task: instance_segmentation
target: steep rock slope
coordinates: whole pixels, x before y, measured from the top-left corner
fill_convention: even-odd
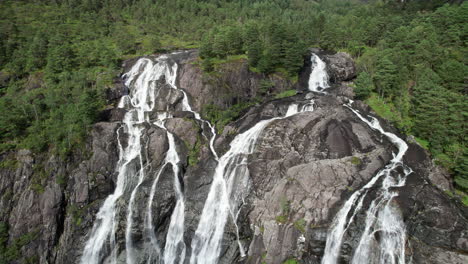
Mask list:
[[[289,259],[295,259],[301,263],[319,263],[324,250],[328,227],[336,213],[350,195],[369,181],[391,158],[395,148],[388,140],[368,127],[347,108],[343,106],[352,95],[352,90],[340,81],[352,79],[356,72],[351,58],[345,54],[327,54],[318,52],[328,64],[330,77],[334,82],[327,95],[307,93],[307,80],[311,70],[310,58],[306,58],[305,65],[296,88],[305,92],[293,97],[270,101],[252,107],[238,120],[228,125],[217,139],[215,147],[219,155],[226,153],[234,136],[252,127],[260,120],[285,115],[291,102],[303,104],[313,99],[316,109],[273,122],[265,128],[248,160],[250,175],[250,191],[241,208],[237,221],[238,230],[232,218],[228,219],[222,241],[220,263],[282,263]],[[66,162],[52,155],[34,155],[26,150],[4,155],[2,161],[0,184],[0,220],[8,226],[8,243],[10,248],[16,245],[16,263],[28,261],[43,263],[78,263],[98,211],[106,197],[114,191],[117,174],[115,170],[119,157],[119,141],[124,147],[127,143],[121,127],[125,109],[113,108],[103,113],[103,121],[94,125],[86,148]],[[468,251],[468,210],[442,192],[451,187],[443,172],[434,166],[424,150],[412,142],[404,160],[414,171],[396,199],[403,213],[409,236],[407,248],[415,263],[466,263]],[[199,222],[217,163],[209,147],[209,130],[207,124],[195,119],[193,113],[184,110],[182,102],[184,96],[181,90],[173,89],[163,75],[157,82],[160,88],[149,119],[155,120],[161,111],[170,111],[175,117],[167,120],[165,126],[174,136],[181,163],[183,187],[186,202],[184,242],[187,246],[187,262],[191,255],[190,246]],[[219,76],[206,76],[196,64],[197,51],[189,51],[170,55],[171,62],[179,64],[176,85],[188,93],[190,102],[195,110],[200,111],[205,104],[215,104],[222,108],[258,95],[263,75],[249,72],[245,62],[234,62],[223,66]],[[147,126],[143,138],[145,147],[144,160],[149,178],[142,183],[133,207],[135,227],[142,226],[153,178],[160,169],[169,146],[166,131],[156,126]],[[167,168],[161,172],[158,191],[153,198],[152,217],[159,243],[164,245],[176,200],[172,173]],[[342,261],[347,264],[359,237],[365,216],[364,211],[358,214],[346,237],[342,251]],[[128,196],[118,202],[120,215],[116,235],[118,262],[125,262],[125,234],[127,202]],[[119,81],[107,95],[116,105],[121,96],[128,94],[128,88]],[[272,92],[280,92],[294,87],[290,82],[271,76]],[[144,240],[141,228],[132,228],[131,233],[137,249],[143,247]],[[124,73],[128,71],[137,61],[132,59],[124,64]],[[247,256],[242,257],[237,241],[238,236]],[[365,114],[369,110],[358,102],[358,109]],[[386,130],[397,133],[391,126],[385,125]]]

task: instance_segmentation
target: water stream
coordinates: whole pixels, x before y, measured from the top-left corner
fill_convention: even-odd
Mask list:
[[[169,60],[168,56],[164,55],[154,60],[143,58],[139,59],[131,69],[122,76],[126,79],[125,85],[130,88],[130,94],[122,97],[118,107],[127,109],[123,122],[122,129],[118,129],[119,159],[116,169],[118,174],[115,192],[107,197],[99,211],[80,260],[81,264],[113,263],[117,263],[117,247],[115,238],[117,230],[118,217],[120,208],[116,205],[118,200],[127,197],[128,201],[125,232],[125,262],[130,264],[139,263],[141,258],[140,253],[136,251],[132,236],[133,228],[140,228],[134,225],[134,208],[136,196],[144,180],[152,175],[146,175],[147,167],[144,163],[146,159],[142,156],[146,147],[142,141],[145,130],[145,125],[151,125],[148,115],[154,108],[159,89],[157,81],[164,75],[167,84],[183,93],[182,110],[191,112],[197,120],[208,126],[211,134],[209,139],[211,151],[215,159],[219,159],[213,146],[216,133],[213,125],[199,116],[190,106],[186,92],[176,87],[177,63]],[[169,146],[164,163],[154,177],[151,187],[143,229],[146,239],[145,254],[148,263],[180,263],[185,257],[186,246],[183,239],[184,232],[185,202],[180,179],[179,156],[177,152],[174,137],[165,127],[165,120],[171,117],[169,113],[164,113],[159,115],[154,125],[166,130]],[[171,166],[174,176],[174,189],[176,202],[169,226],[163,253],[154,231],[152,207],[160,176],[167,166]],[[128,136],[127,146],[123,147],[120,142],[121,130]]]
[[[236,222],[240,207],[248,193],[250,185],[249,181],[248,158],[254,151],[256,142],[264,129],[275,120],[283,119],[296,114],[300,112],[297,104],[291,104],[289,107],[285,116],[262,120],[246,131],[236,136],[230,145],[230,149],[220,159],[215,171],[212,184],[194,237],[192,241],[192,252],[190,263],[208,264],[217,263],[221,248],[221,242],[224,232],[224,228],[229,216]],[[301,111],[309,111],[313,110],[313,101],[300,108]],[[241,244],[238,238],[241,255],[245,255]]]
[[[324,256],[322,260],[322,264],[333,264],[338,263],[345,234],[349,227],[353,222],[357,213],[362,209],[364,199],[371,188],[377,188],[376,185],[382,178],[382,184],[378,189],[377,196],[371,203],[366,214],[365,226],[357,247],[354,252],[351,263],[356,264],[374,263],[405,264],[405,252],[406,230],[401,215],[397,206],[392,203],[394,197],[398,195],[394,188],[404,186],[407,176],[413,171],[402,163],[402,159],[408,148],[407,144],[400,138],[394,134],[384,131],[379,122],[376,118],[369,116],[368,119],[364,117],[356,110],[352,108],[352,101],[344,106],[346,106],[366,124],[386,137],[397,147],[398,152],[387,166],[381,170],[363,187],[359,190],[353,193],[334,218],[327,237],[327,241]]]
[[[191,264],[212,264],[217,263],[221,248],[221,243],[225,226],[229,215],[235,224],[237,235],[238,235],[237,221],[237,217],[244,199],[248,194],[250,185],[249,181],[248,156],[253,153],[257,141],[263,130],[275,120],[283,119],[301,112],[310,111],[314,110],[314,101],[313,100],[299,108],[299,105],[294,103],[289,106],[285,116],[262,120],[246,131],[236,136],[230,145],[230,149],[219,159],[207,199],[204,206],[200,221],[192,241],[192,253],[190,261]],[[328,76],[326,72],[326,65],[319,57],[314,54],[312,59],[315,66],[312,71],[309,82],[309,90],[319,92],[328,87]],[[238,242],[241,256],[245,256],[244,250],[238,236]]]
[[[330,87],[329,82],[328,83],[329,78],[328,74],[326,70],[326,65],[324,61],[317,55],[313,53],[312,52],[311,59],[311,66],[312,68],[311,73],[309,78],[308,87],[310,91],[322,93],[321,92]]]

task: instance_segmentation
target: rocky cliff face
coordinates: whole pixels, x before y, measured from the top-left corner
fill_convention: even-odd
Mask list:
[[[250,191],[241,209],[238,220],[240,242],[246,250],[246,257],[240,257],[235,224],[229,218],[223,237],[220,263],[282,263],[292,258],[301,263],[319,263],[323,254],[328,228],[335,214],[353,192],[364,185],[391,160],[395,148],[388,140],[372,130],[343,105],[352,95],[352,90],[344,83],[355,76],[354,62],[346,53],[320,54],[326,63],[333,84],[327,95],[306,93],[306,79],[310,72],[309,57],[305,61],[305,66],[296,85],[277,77],[268,77],[273,84],[271,92],[280,92],[294,87],[303,92],[293,97],[268,101],[250,108],[241,118],[229,124],[217,138],[215,148],[219,154],[226,152],[233,137],[255,125],[260,120],[285,115],[290,103],[314,100],[315,110],[272,122],[262,133],[248,162]],[[52,155],[35,155],[26,150],[6,154],[1,157],[0,178],[0,220],[6,228],[9,254],[16,254],[11,263],[78,263],[98,210],[106,197],[114,191],[117,173],[115,169],[119,158],[119,138],[122,145],[127,144],[121,122],[126,110],[113,108],[102,113],[103,120],[93,126],[86,147],[65,162]],[[443,192],[452,188],[444,172],[433,164],[425,151],[415,143],[411,143],[403,161],[414,170],[396,200],[402,211],[409,238],[407,242],[408,256],[415,263],[468,263],[468,209]],[[210,151],[207,125],[194,119],[193,114],[182,110],[182,92],[171,88],[162,77],[159,81],[161,86],[151,117],[169,109],[175,117],[166,121],[166,127],[174,136],[181,162],[183,185],[186,203],[184,240],[188,246],[186,259],[190,258],[190,245],[199,221],[217,163]],[[187,92],[193,108],[199,111],[208,103],[224,107],[247,100],[259,93],[261,81],[266,77],[249,71],[246,63],[241,61],[224,65],[216,75],[205,75],[196,64],[197,54],[194,50],[169,56],[180,65],[176,85]],[[170,219],[176,203],[172,176],[166,168],[161,174],[152,209],[157,238],[164,245]],[[146,128],[143,140],[145,148],[144,158],[148,175],[155,175],[161,167],[168,144],[166,132],[160,128],[153,126]],[[348,263],[361,231],[365,215],[359,212],[347,235],[342,251],[342,263]],[[133,209],[135,227],[144,225],[144,214],[152,183],[151,177],[143,182]],[[121,218],[117,226],[116,240],[119,262],[125,262],[125,213],[127,206],[126,198],[119,201]],[[123,83],[117,82],[116,87],[108,92],[108,98],[116,104],[118,99],[129,92]],[[140,228],[131,231],[137,248],[144,242]],[[370,112],[364,104],[356,102],[361,112]],[[398,133],[394,128],[382,121],[389,132]],[[128,70],[136,61],[128,61],[124,67]]]

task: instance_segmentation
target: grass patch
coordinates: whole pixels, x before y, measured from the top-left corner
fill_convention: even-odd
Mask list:
[[[390,121],[396,125],[400,129],[406,132],[411,131],[412,123],[411,119],[407,117],[408,118],[403,118],[401,114],[397,109],[393,103],[380,98],[376,93],[372,93],[370,97],[364,101],[372,108],[372,109],[377,115],[385,119]]]
[[[276,222],[280,224],[284,224],[288,221],[288,217],[285,215],[281,215],[279,216],[278,216],[275,218]]]
[[[68,180],[67,176],[63,174],[60,174],[56,176],[56,183],[63,187],[67,185]]]
[[[414,137],[417,143],[422,147],[427,150],[429,149],[429,141],[416,137]]]
[[[51,173],[50,171],[46,170],[42,164],[37,164],[33,169],[34,173],[31,180],[31,189],[37,193],[40,194],[44,193],[48,178]]]
[[[299,262],[295,259],[289,259],[284,262],[282,263],[285,264],[299,264]]]
[[[198,164],[199,160],[199,154],[202,146],[201,141],[198,137],[197,140],[194,145],[190,150],[188,156],[188,162],[190,166],[193,166]]]
[[[452,198],[456,196],[455,195],[452,191],[448,190],[443,191],[450,197]]]
[[[280,78],[289,80],[290,81],[294,83],[296,83],[298,80],[298,74],[292,74],[288,72],[285,68],[279,67],[274,70],[274,75],[275,75]]]
[[[281,208],[282,214],[278,216],[275,218],[278,224],[284,224],[288,221],[290,212],[291,212],[291,202],[285,198],[282,198],[280,202],[280,206]]]
[[[76,226],[80,226],[82,222],[84,217],[87,210],[95,205],[98,201],[95,201],[91,203],[84,206],[80,208],[78,205],[74,204],[67,206],[67,215],[71,215],[73,222]]]
[[[293,96],[297,94],[297,91],[294,89],[290,89],[292,90],[287,90],[276,95],[275,96],[274,98],[277,99],[279,99]]]
[[[18,167],[18,163],[17,160],[6,159],[8,160],[4,160],[0,162],[0,169],[16,169]]]
[[[294,222],[294,227],[302,233],[305,233],[306,229],[306,221],[302,218]]]
[[[167,35],[164,35],[160,40],[161,45],[163,48],[176,49],[192,49],[197,48],[199,47],[199,43],[195,41],[190,41],[182,40],[182,39]]]
[[[353,156],[350,161],[352,164],[357,166],[361,164],[362,164],[362,162],[360,158],[359,157],[355,157]]]
[[[230,55],[225,58],[212,58],[211,60],[215,66],[216,66],[228,63],[238,62],[243,60],[247,60],[248,58],[246,54],[242,54],[240,55]]]
[[[398,113],[395,109],[395,107],[392,102],[387,102],[379,97],[376,93],[372,93],[370,97],[366,100],[366,102],[372,109],[374,111],[381,117],[391,121],[396,122],[400,120],[402,118],[400,118]]]
[[[261,73],[261,71],[257,68],[250,66],[249,69],[251,72],[257,73]]]
[[[466,206],[468,207],[468,195],[465,195],[462,199],[462,203]]]
[[[459,199],[463,204],[463,205],[468,207],[468,194],[460,190],[455,189],[454,192],[453,192],[449,190],[445,190],[444,193],[448,196],[453,199]]]

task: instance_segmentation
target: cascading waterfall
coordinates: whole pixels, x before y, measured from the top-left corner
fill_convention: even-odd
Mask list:
[[[140,186],[146,177],[144,160],[142,156],[143,150],[141,139],[143,135],[145,124],[150,124],[147,113],[153,110],[158,92],[157,82],[164,74],[166,83],[179,90],[175,85],[177,69],[177,63],[169,63],[167,56],[163,55],[157,58],[155,64],[152,60],[145,58],[140,59],[124,77],[126,86],[131,88],[131,94],[122,97],[118,107],[128,109],[123,121],[123,128],[128,135],[128,145],[123,148],[118,137],[119,151],[119,159],[116,169],[118,176],[115,191],[107,198],[97,214],[95,223],[85,246],[80,263],[85,264],[96,264],[101,262],[109,256],[106,262],[117,263],[117,252],[115,238],[118,220],[117,218],[119,209],[116,205],[117,201],[130,194],[127,210],[127,224],[125,234],[126,262],[131,264],[137,262],[132,239],[133,217],[133,209],[135,198]],[[178,263],[184,260],[186,247],[183,240],[185,211],[185,202],[179,177],[179,157],[176,150],[174,136],[164,127],[164,120],[169,117],[168,112],[159,116],[155,124],[166,131],[169,143],[169,148],[163,165],[155,176],[151,189],[144,225],[144,234],[148,239],[145,251],[148,263],[159,263],[161,259],[161,249],[154,232],[151,209],[159,178],[164,169],[170,164],[174,174],[174,188],[176,199],[176,204],[170,222],[162,259],[165,264]],[[212,134],[210,140],[210,149],[217,160],[217,155],[214,148],[214,142],[216,134],[213,126],[207,121],[202,119],[198,113],[192,110],[186,92],[182,90],[183,95],[182,106],[184,111],[190,111],[196,119],[208,125]]]
[[[185,91],[181,90],[182,91],[184,95],[182,103],[183,103],[184,111],[188,111],[194,114],[195,119],[207,124],[210,129],[210,131],[212,135],[210,139],[209,140],[210,151],[211,151],[215,159],[218,160],[218,156],[214,147],[214,143],[216,138],[216,131],[213,125],[208,121],[201,118],[200,114],[192,110],[192,109],[188,101],[188,97]]]
[[[182,110],[191,112],[195,119],[208,126],[211,134],[209,140],[211,153],[218,162],[208,196],[196,231],[192,241],[191,264],[204,264],[217,263],[221,249],[221,242],[227,220],[231,218],[237,230],[237,240],[241,255],[245,255],[239,236],[237,225],[237,218],[244,200],[249,192],[250,183],[248,165],[248,156],[254,152],[256,142],[264,129],[275,120],[283,119],[301,112],[313,111],[315,107],[313,100],[301,106],[294,104],[290,105],[285,116],[262,120],[246,131],[236,136],[230,145],[229,151],[219,158],[214,147],[216,132],[213,125],[200,117],[199,113],[192,110],[186,92],[176,87],[177,63],[169,63],[167,56],[161,56],[154,61],[144,58],[140,59],[125,76],[127,86],[131,88],[130,95],[122,97],[119,107],[128,109],[123,121],[122,128],[117,131],[118,136],[119,158],[116,169],[118,176],[115,190],[104,202],[98,213],[81,258],[81,263],[97,264],[105,260],[109,263],[117,263],[117,252],[115,235],[117,230],[119,210],[117,200],[128,197],[125,237],[126,264],[140,263],[141,255],[135,251],[132,238],[133,222],[133,209],[137,193],[145,178],[153,176],[144,222],[144,260],[148,263],[183,263],[187,249],[184,240],[185,201],[180,180],[180,160],[176,147],[174,135],[165,128],[165,121],[172,116],[167,112],[158,115],[155,125],[165,130],[169,145],[163,164],[154,175],[147,175],[142,138],[145,129],[150,123],[147,113],[153,110],[159,89],[156,81],[164,75],[167,84],[183,93]],[[366,215],[365,227],[352,259],[353,264],[370,263],[381,263],[404,264],[406,234],[404,224],[400,213],[392,201],[397,194],[393,188],[403,186],[407,177],[412,171],[400,161],[408,148],[404,141],[393,134],[383,130],[376,118],[367,119],[351,107],[351,101],[347,107],[373,129],[378,131],[398,147],[398,152],[389,164],[376,175],[361,189],[355,192],[346,202],[334,219],[327,240],[323,264],[335,264],[338,260],[345,233],[362,207],[368,191],[383,179],[376,198],[371,203]],[[175,207],[171,217],[163,251],[158,241],[153,223],[153,202],[161,174],[170,166],[174,176]],[[323,93],[329,86],[326,65],[316,54],[312,54],[311,60],[313,68],[309,78],[309,91]],[[119,140],[122,130],[128,135],[128,143],[124,148]]]
[[[402,159],[408,148],[407,144],[400,138],[393,134],[383,130],[378,120],[372,117],[369,120],[365,118],[356,110],[351,107],[352,101],[346,106],[364,122],[373,129],[385,136],[398,148],[398,152],[387,166],[376,174],[364,187],[354,193],[346,202],[337,214],[334,219],[328,234],[324,257],[321,264],[333,264],[337,263],[339,258],[344,236],[348,228],[352,223],[357,213],[362,208],[363,202],[368,192],[379,180],[383,178],[382,185],[379,189],[377,197],[373,200],[366,214],[365,227],[360,239],[358,246],[355,250],[352,260],[352,264],[375,263],[405,264],[405,249],[406,233],[404,224],[400,213],[397,208],[392,202],[394,197],[398,195],[394,188],[403,186],[408,175],[413,171],[402,163]],[[355,210],[354,211],[348,221],[351,210]]]
[[[177,200],[176,205],[172,214],[167,236],[166,239],[166,243],[164,251],[164,264],[182,263],[185,258],[186,246],[184,240],[183,240],[185,216],[185,202],[181,185],[179,181],[179,170],[178,163],[180,159],[176,150],[175,152],[175,143],[173,134],[167,131],[167,134],[171,151],[167,156],[169,161],[172,165],[174,173],[174,182],[176,193],[176,198]]]
[[[144,166],[142,165],[141,142],[143,123],[148,122],[148,119],[145,113],[152,110],[154,106],[155,92],[155,84],[150,80],[156,80],[168,70],[165,64],[160,61],[154,65],[149,59],[142,59],[137,62],[130,72],[126,75],[128,78],[126,82],[127,86],[133,85],[135,88],[130,95],[122,98],[119,107],[123,107],[127,106],[129,109],[125,115],[123,121],[123,128],[128,135],[128,145],[123,148],[118,137],[120,154],[116,170],[118,174],[116,187],[114,193],[107,198],[97,214],[95,223],[85,247],[80,262],[83,264],[90,264],[99,263],[109,253],[111,253],[112,262],[116,263],[115,240],[115,236],[117,225],[117,212],[116,203],[127,191],[135,189],[135,181],[141,182],[144,177]],[[127,258],[128,262],[132,263],[131,250],[127,252]],[[104,248],[107,241],[109,243],[108,248]],[[138,170],[136,165],[140,165]],[[138,75],[141,70],[142,73]]]
[[[321,60],[319,56],[313,53],[312,53],[311,57],[312,69],[309,79],[308,86],[309,90],[315,92],[323,92],[325,89],[330,87],[328,81],[329,77],[326,70],[326,66],[325,61]]]
[[[284,117],[277,117],[261,121],[248,130],[236,136],[230,145],[230,149],[220,159],[215,171],[212,184],[194,237],[192,241],[192,252],[190,263],[208,264],[217,262],[220,252],[220,243],[222,239],[225,225],[230,215],[235,224],[240,208],[240,206],[247,195],[249,190],[249,180],[248,157],[254,150],[255,144],[264,128],[275,120],[283,119],[298,113],[299,108],[297,104],[293,104],[289,106],[287,113]],[[313,110],[313,101],[300,108],[303,112]],[[243,248],[238,239],[241,255],[244,255]]]

